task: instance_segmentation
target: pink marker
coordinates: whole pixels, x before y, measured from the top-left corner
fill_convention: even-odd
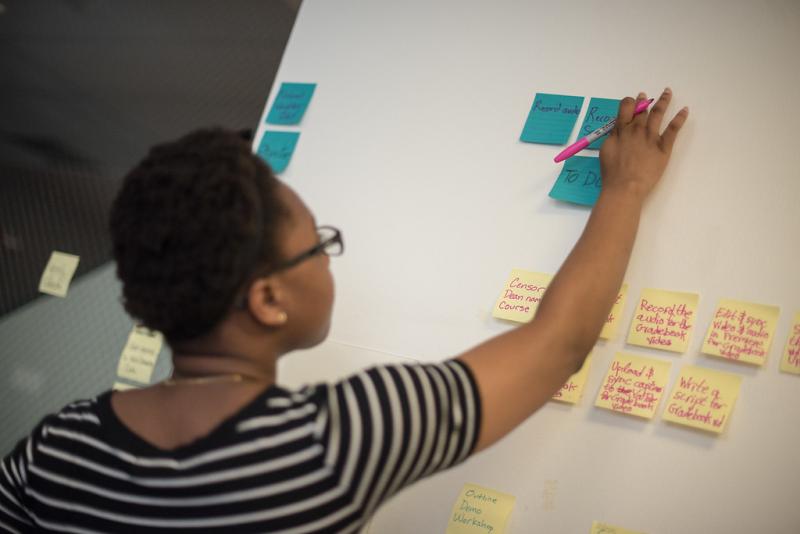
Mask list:
[[[560,152],[553,160],[557,163],[569,158],[576,154],[588,146],[593,142],[611,131],[616,123],[616,119],[613,120],[594,131],[588,135],[580,139]],[[653,98],[641,101],[637,104],[634,111],[634,116],[646,110],[654,100]]]

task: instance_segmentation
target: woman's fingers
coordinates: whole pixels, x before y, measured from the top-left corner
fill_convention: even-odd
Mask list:
[[[660,132],[663,117],[671,99],[672,93],[670,88],[665,88],[662,94],[650,112],[647,121],[647,128],[650,133],[657,136]]]
[[[635,115],[631,122],[643,126],[646,124],[646,120],[647,112],[642,112]],[[640,92],[637,97],[634,108],[635,113],[635,107],[639,105],[643,101],[647,99],[645,92]]]
[[[661,137],[660,145],[662,149],[666,154],[670,154],[677,135],[687,118],[689,112],[688,107],[683,107],[670,122]]]
[[[635,107],[635,103],[634,99],[630,97],[625,97],[620,103],[617,120],[617,126],[622,127],[626,125],[632,121],[633,115]]]

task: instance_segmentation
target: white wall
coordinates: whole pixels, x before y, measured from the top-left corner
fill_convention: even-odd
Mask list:
[[[581,95],[594,96],[618,98],[644,90],[654,96],[667,84],[675,91],[673,111],[687,104],[692,110],[664,179],[650,199],[627,277],[630,291],[621,330],[627,330],[638,293],[645,286],[700,293],[699,318],[688,352],[682,355],[625,346],[623,337],[598,345],[584,400],[576,408],[550,403],[501,443],[453,470],[405,490],[378,513],[369,532],[442,532],[460,485],[469,481],[517,495],[510,532],[587,532],[595,519],[651,533],[800,532],[797,407],[800,403],[800,378],[777,372],[793,311],[800,309],[798,258],[800,155],[795,139],[800,119],[796,98],[800,77],[800,5],[796,2],[542,2],[305,0],[276,80],[319,83],[303,123],[297,151],[283,179],[299,191],[321,222],[341,226],[348,250],[332,263],[339,290],[329,343],[283,362],[281,380],[289,384],[334,377],[371,362],[444,359],[510,327],[490,317],[491,308],[512,267],[554,273],[580,233],[589,211],[555,202],[546,196],[561,167],[551,163],[557,148],[517,142],[535,92]],[[673,361],[670,388],[681,366],[694,363],[743,375],[741,394],[726,433],[719,438],[655,420],[645,422],[591,407],[613,353],[622,349]],[[709,358],[698,352],[717,299],[725,297],[779,305],[782,312],[767,366],[757,369]],[[546,506],[542,491],[557,484],[553,506]]]

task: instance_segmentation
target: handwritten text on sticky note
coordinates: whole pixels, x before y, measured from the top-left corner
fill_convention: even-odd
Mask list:
[[[780,370],[787,373],[800,374],[800,312],[796,312],[794,317],[780,364]]]
[[[625,304],[628,288],[627,284],[623,284],[617,296],[610,312],[602,329],[599,338],[611,340],[616,336],[617,328],[620,322],[620,318]]]
[[[617,353],[614,358],[601,387],[595,405],[604,408],[649,419],[653,417],[669,377],[671,362],[621,353]]]
[[[276,174],[284,171],[288,165],[291,159],[299,138],[300,132],[266,131],[263,136],[257,152],[270,166]]]
[[[514,496],[489,489],[473,484],[465,484],[453,507],[445,534],[468,534],[485,533],[500,534],[506,531],[507,522],[512,511],[516,500]]]
[[[631,344],[682,353],[686,351],[688,346],[691,332],[694,325],[699,295],[692,293],[687,293],[654,289],[644,289],[636,308],[627,342]]]
[[[40,280],[39,287],[40,292],[60,297],[66,297],[71,280],[77,268],[79,261],[79,256],[56,251],[53,251]]]
[[[572,375],[552,397],[551,399],[572,404],[577,404],[580,400],[582,396],[588,376],[592,358],[591,353],[585,360],[580,370],[576,373]]]
[[[662,416],[664,420],[716,433],[722,432],[729,417],[734,404],[738,396],[741,382],[741,376],[694,366],[688,365],[683,367],[672,391]]]
[[[619,105],[620,100],[593,97],[590,101],[588,107],[583,123],[578,134],[579,138],[585,137],[616,118],[618,113]],[[603,136],[591,143],[588,147],[590,149],[600,149],[607,136]]]
[[[313,95],[316,85],[315,83],[289,83],[283,82],[269,112],[266,122],[271,124],[286,125],[294,125],[299,123],[305,112]]]
[[[492,315],[497,318],[519,322],[528,322],[533,318],[540,302],[552,278],[552,275],[526,271],[518,269],[513,269],[493,309]]]
[[[523,142],[562,145],[568,141],[582,107],[584,97],[541,93],[537,93],[524,126],[520,139]]]
[[[737,301],[723,298],[719,303],[710,325],[701,352],[711,355],[757,365],[764,365],[769,350],[779,315],[779,307]]]
[[[549,194],[550,197],[559,200],[587,206],[593,206],[599,197],[602,188],[599,158],[584,156],[573,156],[565,161],[561,172],[557,178]]]
[[[149,383],[163,342],[163,337],[160,332],[148,330],[147,328],[136,326],[131,332],[119,360],[117,371],[118,376],[142,383]]]

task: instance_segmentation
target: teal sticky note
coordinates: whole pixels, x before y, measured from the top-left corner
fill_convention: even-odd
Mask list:
[[[257,152],[269,165],[276,174],[280,173],[285,170],[291,159],[300,135],[300,132],[266,131],[261,140]]]
[[[593,206],[596,202],[601,190],[601,178],[599,158],[595,157],[573,156],[566,160],[561,172],[549,194],[550,198],[583,205]]]
[[[267,117],[266,122],[271,124],[286,125],[294,125],[299,123],[305,112],[313,95],[316,85],[315,83],[289,83],[283,82]]]
[[[568,140],[576,122],[583,103],[584,97],[580,96],[571,96],[541,93],[537,93],[526,121],[519,140],[526,142],[559,145],[564,145]]]
[[[584,137],[617,117],[620,100],[592,97],[589,103],[587,111],[582,125],[578,134],[578,138]],[[607,136],[603,136],[592,143],[587,147],[590,149],[599,149],[604,142]]]

